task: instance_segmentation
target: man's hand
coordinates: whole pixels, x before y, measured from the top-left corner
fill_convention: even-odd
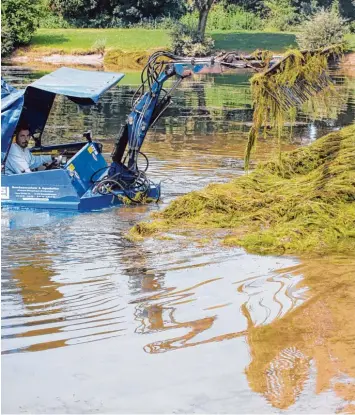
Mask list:
[[[44,165],[44,169],[42,170],[49,170],[53,168],[58,167],[58,159],[56,157],[52,156],[52,162],[48,163],[45,163]]]

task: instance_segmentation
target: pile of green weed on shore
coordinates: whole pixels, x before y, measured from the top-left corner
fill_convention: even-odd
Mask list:
[[[281,160],[260,164],[254,172],[225,184],[212,184],[200,191],[192,192],[175,200],[161,213],[155,214],[152,222],[137,223],[130,232],[130,237],[159,236],[166,232],[175,233],[205,229],[215,231],[223,229],[228,231],[222,243],[243,247],[250,252],[270,254],[288,253],[295,254],[355,253],[355,124],[321,138],[311,145],[282,155]]]
[[[147,62],[149,57],[153,52],[152,50],[148,51],[130,51],[126,52],[121,50],[113,49],[108,51],[105,55],[104,60],[105,65],[119,68],[123,68],[127,70],[140,70]]]

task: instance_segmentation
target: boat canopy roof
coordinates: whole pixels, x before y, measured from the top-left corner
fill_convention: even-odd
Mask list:
[[[120,73],[79,70],[70,68],[63,67],[35,81],[23,90],[18,90],[9,85],[3,80],[1,80],[1,152],[6,153],[10,145],[15,129],[20,122],[28,124],[32,134],[43,131],[56,94],[57,95],[64,95],[74,102],[81,105],[92,105],[96,104],[103,93],[116,84],[125,76]]]
[[[99,98],[103,93],[116,84],[124,77],[124,74],[118,73],[80,70],[63,67],[54,72],[44,76],[31,84],[30,87],[56,94],[64,95],[78,104],[96,104]]]

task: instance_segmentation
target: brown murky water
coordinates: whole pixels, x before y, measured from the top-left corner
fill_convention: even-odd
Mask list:
[[[80,215],[42,211],[2,210],[2,413],[355,413],[355,257],[305,259],[249,255],[240,249],[228,249],[212,244],[201,246],[188,243],[184,240],[131,242],[124,238],[125,232],[135,223],[179,195],[217,181],[222,182],[243,172],[241,167],[250,112],[246,79],[223,77],[215,84],[211,79],[195,81],[183,88],[166,118],[149,138],[144,149],[150,160],[150,178],[163,181],[163,199],[160,205],[127,207]],[[124,119],[134,89],[128,85],[105,98],[96,110],[80,110],[58,99],[46,138],[55,142],[59,135],[68,140],[91,125],[96,135],[103,139],[108,154],[119,123]],[[350,86],[342,87],[345,96],[334,119],[318,119],[310,124],[304,115],[300,118],[295,141],[284,143],[285,149],[305,145],[326,131],[354,121],[354,80],[348,79]],[[39,74],[29,72],[19,73],[9,68],[7,75],[20,84]],[[256,159],[264,159],[274,150],[267,142],[259,142]],[[207,108],[215,102],[213,111]]]

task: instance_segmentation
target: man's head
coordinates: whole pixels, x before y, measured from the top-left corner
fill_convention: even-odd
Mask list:
[[[26,148],[28,145],[30,138],[30,133],[29,128],[27,125],[23,125],[18,128],[16,135],[16,143],[22,148]]]

